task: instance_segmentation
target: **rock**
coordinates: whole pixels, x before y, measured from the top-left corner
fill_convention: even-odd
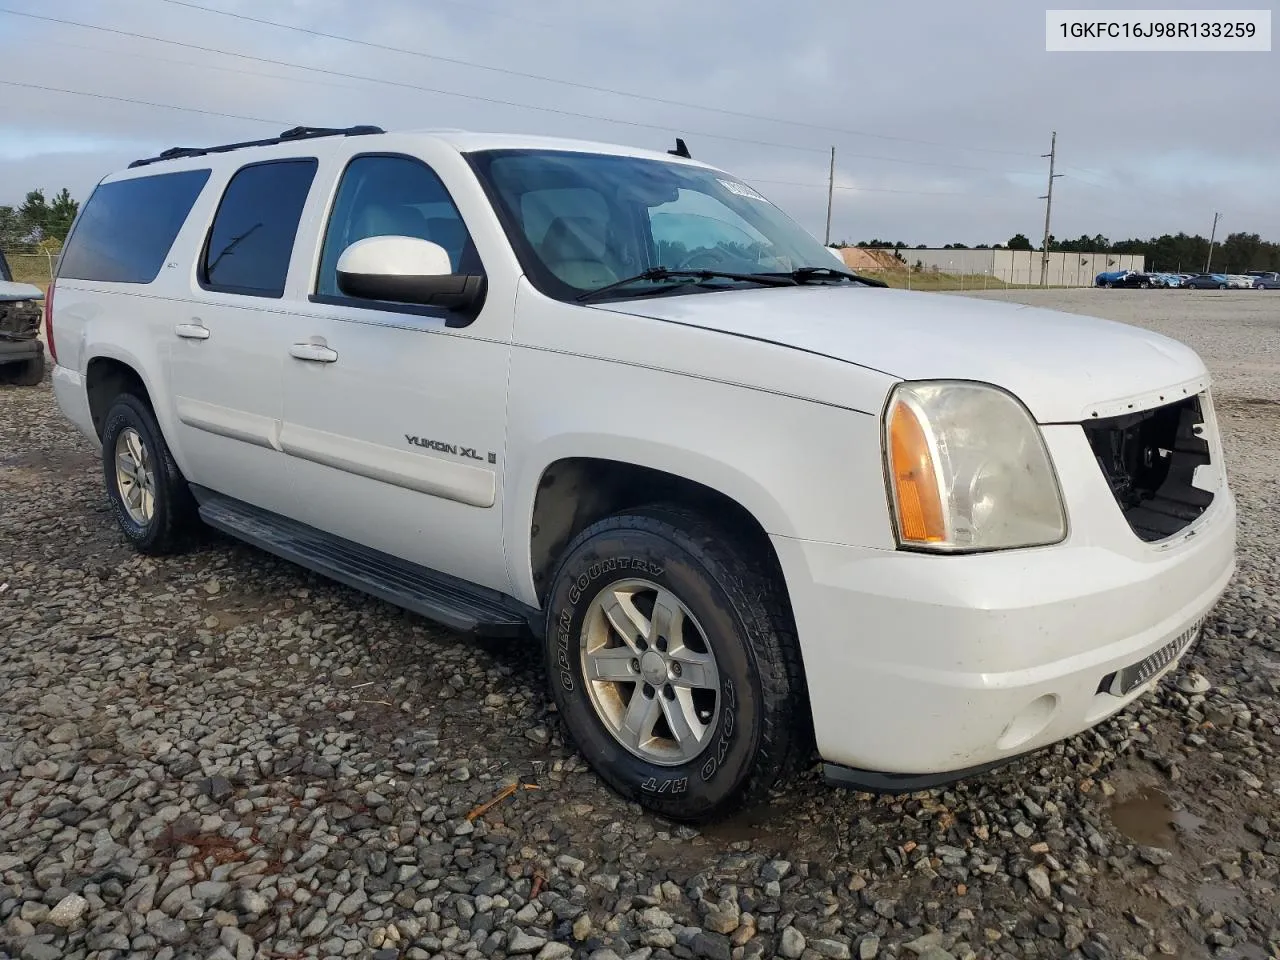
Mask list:
[[[19,955],[22,960],[62,960],[64,955],[61,949],[55,947],[51,944],[34,939],[29,939],[22,944]]]
[[[735,906],[733,909],[721,908],[714,908],[706,912],[703,918],[703,926],[714,933],[723,934],[729,934],[738,928],[740,921],[740,915]],[[732,907],[731,903],[725,907]]]
[[[70,928],[82,918],[89,906],[88,901],[83,897],[75,893],[64,896],[50,912],[48,917],[49,921],[59,927]]]
[[[761,878],[767,881],[781,881],[790,873],[792,865],[789,861],[783,860],[773,860],[765,863],[761,869],[760,874]]]
[[[514,955],[531,954],[542,949],[548,942],[546,938],[532,935],[515,927],[507,938],[506,953]]]
[[[584,861],[568,855],[562,855],[556,858],[556,864],[559,869],[573,877],[579,877],[583,871],[586,865]]]
[[[689,946],[694,955],[709,960],[731,960],[732,950],[729,940],[721,934],[703,931],[695,934]]]
[[[1193,671],[1185,673],[1179,676],[1176,682],[1177,689],[1186,695],[1201,695],[1207,693],[1211,688],[1211,683],[1201,674]]]
[[[650,907],[641,912],[640,917],[640,921],[645,927],[652,928],[671,928],[674,924],[674,920],[669,914],[657,907]]]
[[[72,742],[79,738],[79,731],[75,724],[70,722],[65,722],[56,726],[48,733],[47,738],[51,744],[67,744]]]
[[[537,954],[536,960],[566,960],[573,956],[573,948],[567,944],[560,942],[553,941],[545,944],[541,950]]]
[[[859,954],[859,960],[875,960],[878,954],[880,945],[880,940],[878,936],[874,934],[868,934],[861,939],[858,946]]]
[[[943,935],[939,932],[932,932],[908,942],[904,945],[907,950],[919,956],[929,947],[941,945]]]
[[[810,939],[807,944],[809,948],[817,952],[820,956],[834,960],[850,960],[851,952],[848,945],[836,939]]]
[[[804,952],[806,947],[806,939],[801,932],[792,926],[787,926],[781,933],[778,949],[780,955],[788,960],[798,960]]]
[[[1027,869],[1026,880],[1034,895],[1041,899],[1049,899],[1052,895],[1052,889],[1047,871],[1041,865]]]
[[[186,924],[179,920],[171,918],[159,911],[153,911],[147,916],[146,923],[147,931],[158,940],[163,943],[172,945],[183,941],[187,939],[189,932]]]
[[[956,960],[953,954],[949,952],[937,945],[931,945],[919,954],[920,960]]]
[[[593,926],[591,916],[584,912],[573,924],[572,931],[574,938],[579,941],[584,941],[590,936]]]
[[[676,945],[677,938],[670,928],[654,928],[641,933],[641,942],[647,947],[662,949],[668,949]]]

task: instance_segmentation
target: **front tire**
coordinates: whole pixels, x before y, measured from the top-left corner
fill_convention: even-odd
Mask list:
[[[115,399],[106,416],[102,433],[102,460],[108,497],[121,530],[139,552],[154,555],[174,552],[185,544],[190,533],[197,525],[195,503],[186,481],[173,458],[152,411],[146,401],[126,392]]]
[[[736,538],[685,507],[654,506],[616,515],[588,527],[569,545],[553,579],[546,606],[546,661],[552,694],[571,739],[598,774],[623,796],[673,820],[708,821],[764,799],[770,788],[809,756],[811,729],[798,644],[790,608],[767,546]]]

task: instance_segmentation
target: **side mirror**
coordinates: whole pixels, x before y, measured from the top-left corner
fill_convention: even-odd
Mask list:
[[[337,263],[337,283],[343,294],[355,298],[433,306],[452,311],[474,314],[482,302],[485,285],[483,276],[454,274],[447,251],[435,242],[404,236],[377,236],[354,242],[343,251]]]

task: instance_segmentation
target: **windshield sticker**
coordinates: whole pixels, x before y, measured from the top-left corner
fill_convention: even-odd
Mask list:
[[[739,196],[767,203],[769,202],[766,198],[762,196],[743,183],[717,178],[719,183],[732,193]]]

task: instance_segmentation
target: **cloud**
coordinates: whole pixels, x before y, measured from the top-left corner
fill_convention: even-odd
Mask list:
[[[388,128],[459,127],[581,137],[665,148],[680,134],[698,157],[740,173],[820,236],[824,226],[828,149],[836,146],[838,176],[832,235],[852,240],[886,236],[915,243],[1001,242],[1014,233],[1040,234],[1049,132],[1057,129],[1061,178],[1055,186],[1054,231],[1059,237],[1102,232],[1114,238],[1203,229],[1218,209],[1226,227],[1280,237],[1280,183],[1270,172],[1280,141],[1280,125],[1258,121],[1280,113],[1272,54],[1049,54],[1044,51],[1044,9],[1015,0],[857,4],[800,0],[784,5],[749,0],[730,6],[661,0],[610,5],[550,0],[536,6],[504,0],[193,0],[196,4],[396,47],[670,101],[662,103],[331,40],[155,0],[113,4],[72,0],[52,6],[32,0],[3,0],[14,9],[178,41],[180,46],[0,13],[0,79],[256,119],[232,118],[0,85],[0,202],[14,202],[33,186],[85,196],[100,177],[136,157],[170,147],[267,136],[294,124],[376,123]],[[732,114],[676,104],[711,104]]]

